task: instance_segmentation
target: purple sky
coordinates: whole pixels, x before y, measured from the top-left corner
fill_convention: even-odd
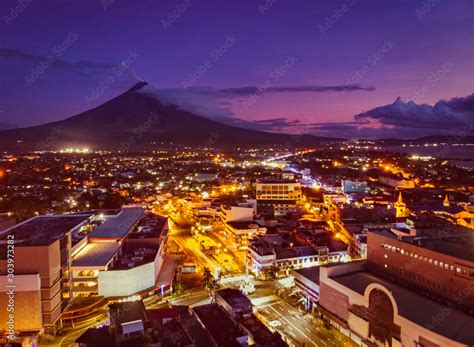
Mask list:
[[[374,121],[382,125],[386,135],[410,136],[437,133],[439,128],[409,127],[371,113],[374,108],[387,105],[389,114],[397,99],[433,105],[442,100],[469,96],[474,90],[474,1],[435,1],[433,7],[425,6],[423,1],[285,1],[281,0],[229,1],[180,0],[176,1],[136,0],[31,1],[3,0],[0,5],[0,127],[32,125],[64,118],[97,105],[126,90],[139,78],[147,81],[163,95],[189,108],[229,123],[275,131],[306,132],[339,136],[347,132],[371,135]],[[93,96],[101,81],[114,74],[114,65],[124,61],[131,63],[106,89]],[[467,99],[467,113],[451,115],[456,118],[473,119],[472,103]],[[435,108],[429,108],[423,122],[430,117],[441,117]],[[245,91],[241,87],[259,87],[265,92]],[[364,123],[354,126],[354,115],[366,114],[358,119]],[[255,126],[245,121],[280,120],[271,122],[258,122]]]

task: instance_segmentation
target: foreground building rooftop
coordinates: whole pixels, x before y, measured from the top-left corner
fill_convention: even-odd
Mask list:
[[[93,267],[94,269],[99,268],[106,268],[120,248],[121,247],[120,243],[116,242],[93,242],[85,245],[74,257],[71,266],[75,268],[82,268]]]
[[[35,217],[16,225],[11,228],[6,230],[2,233],[1,238],[5,239],[7,235],[14,234],[15,238],[15,242],[17,245],[32,246],[37,246],[48,245],[60,238],[69,231],[79,226],[89,218],[93,214],[84,214],[76,215],[52,215]]]
[[[115,216],[111,216],[107,218],[104,222],[93,230],[89,235],[89,239],[121,239],[125,237],[131,230],[141,218],[144,213],[144,209],[140,208],[132,207],[124,207],[119,214]]]
[[[399,316],[403,317],[420,326],[424,327],[450,339],[469,345],[473,343],[474,339],[474,332],[473,328],[474,318],[462,312],[454,310],[447,306],[438,303],[423,296],[389,281],[383,279],[367,271],[359,271],[355,272],[333,277],[331,279],[357,293],[364,296],[367,290],[375,283],[385,287],[393,296],[396,302],[396,310]],[[435,319],[439,314],[443,314],[444,319]]]

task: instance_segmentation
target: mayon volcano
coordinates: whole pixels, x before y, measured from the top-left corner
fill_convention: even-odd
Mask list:
[[[216,121],[181,109],[176,105],[163,102],[157,96],[144,92],[145,82],[139,82],[130,89],[122,94],[99,106],[63,120],[36,126],[0,131],[0,148],[20,148],[24,150],[54,150],[66,147],[87,147],[95,149],[128,150],[146,149],[166,145],[223,146],[256,145],[274,144],[313,145],[323,142],[334,141],[339,139],[321,137],[305,134],[300,135],[278,134],[246,129],[224,124]]]

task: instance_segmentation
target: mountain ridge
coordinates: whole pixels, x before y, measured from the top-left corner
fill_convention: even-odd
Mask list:
[[[55,150],[66,147],[90,147],[96,149],[113,149],[130,150],[151,148],[161,144],[166,145],[170,144],[203,146],[270,145],[289,145],[316,145],[322,143],[340,141],[344,139],[336,138],[319,137],[307,134],[298,135],[280,134],[240,128],[222,123],[181,109],[176,105],[166,104],[153,96],[138,92],[144,87],[148,85],[144,80],[137,83],[125,92],[98,106],[83,112],[59,121],[28,127],[4,130],[0,131],[0,148],[9,148],[35,150]]]

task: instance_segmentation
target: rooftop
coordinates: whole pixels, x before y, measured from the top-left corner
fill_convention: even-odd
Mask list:
[[[8,234],[15,234],[15,243],[18,245],[32,246],[43,245],[48,245],[56,241],[69,231],[78,226],[90,217],[90,214],[84,214],[80,215],[53,215],[34,217],[22,223],[18,224],[7,230],[2,234],[1,238],[5,239]]]
[[[145,211],[141,208],[127,207],[122,209],[120,213],[114,216],[109,216],[104,223],[103,223],[96,228],[89,234],[89,238],[110,239],[122,239],[132,228],[140,219],[143,215]]]
[[[246,335],[234,322],[231,318],[229,318],[223,308],[216,304],[208,304],[192,308],[193,310],[217,343],[219,346],[234,347],[241,347],[241,345],[236,338],[242,337]]]
[[[258,346],[273,347],[284,347],[288,346],[282,339],[279,333],[273,333],[253,314],[248,317],[242,317],[239,321],[250,333]]]
[[[275,250],[277,260],[278,259],[289,259],[293,258],[309,256],[313,256],[317,255],[317,253],[312,247],[308,246],[300,246],[298,247],[288,248],[277,250]]]
[[[303,268],[295,270],[292,271],[295,272],[306,278],[312,282],[318,285],[319,285],[320,281],[320,266],[315,266],[313,267]]]
[[[398,309],[399,315],[404,317],[417,324],[432,330],[441,335],[462,343],[471,344],[474,339],[474,331],[472,327],[473,318],[459,311],[455,310],[450,307],[440,304],[425,297],[391,282],[383,279],[367,271],[360,271],[330,278],[363,296],[366,289],[371,283],[379,283],[388,289],[392,294],[395,299]],[[436,320],[437,324],[433,324],[433,317],[438,317],[440,312],[448,312],[446,319]]]
[[[145,323],[148,319],[147,318],[146,311],[144,306],[143,301],[129,301],[131,302],[114,303],[109,305],[110,315],[112,325],[119,327],[123,323],[132,322],[140,320]]]
[[[434,235],[416,236],[403,236],[400,241],[430,250],[442,254],[465,260],[470,262],[474,262],[474,252],[472,252],[474,245],[474,233],[470,232],[453,233],[448,229],[440,229],[439,231],[444,231],[444,233],[439,233]],[[372,232],[377,233],[393,239],[398,239],[396,235],[388,230],[379,230],[375,231],[369,231]]]
[[[232,307],[236,305],[248,305],[251,310],[252,304],[249,298],[240,291],[236,289],[226,288],[227,289],[223,289],[216,292],[216,295],[218,295],[223,299]]]
[[[159,327],[160,336],[161,342],[161,347],[179,347],[191,345],[193,341],[180,322],[176,319],[171,319],[164,324]]]
[[[92,242],[85,245],[73,258],[71,266],[74,267],[101,267],[105,268],[120,248],[120,243],[116,242]]]
[[[292,179],[274,178],[265,178],[263,179],[259,179],[258,178],[257,183],[262,184],[283,184],[294,183],[298,183],[296,179]]]

